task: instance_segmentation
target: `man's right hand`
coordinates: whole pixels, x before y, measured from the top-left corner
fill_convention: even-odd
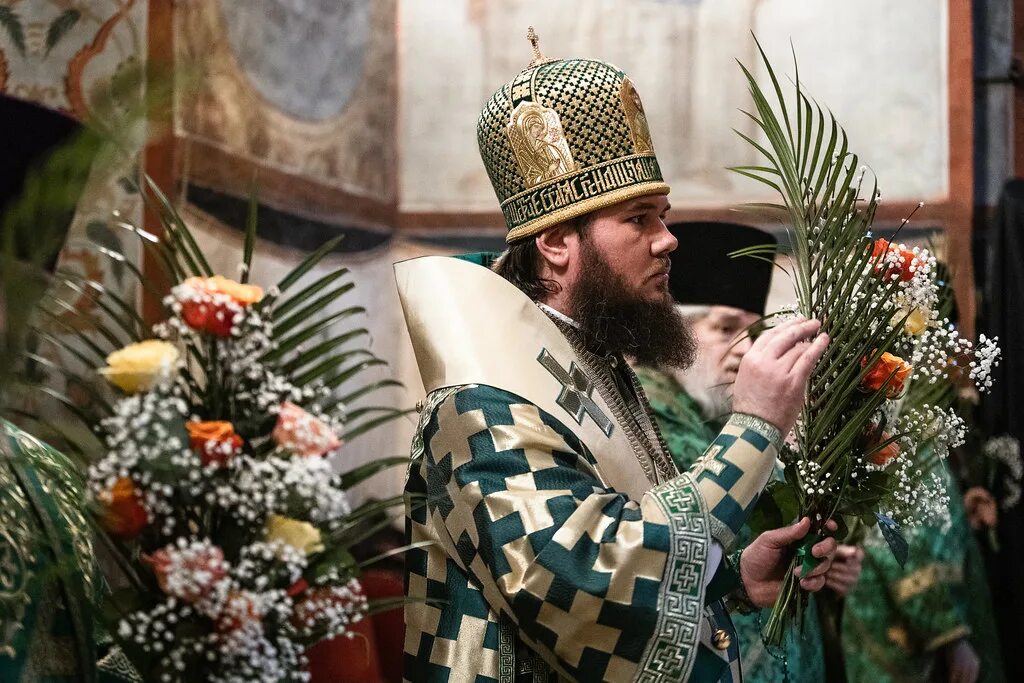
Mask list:
[[[816,334],[820,328],[820,321],[797,318],[764,332],[753,344],[741,362],[734,385],[733,411],[754,415],[776,426],[784,437],[792,430],[800,413],[810,375],[826,348],[829,340],[826,334]]]

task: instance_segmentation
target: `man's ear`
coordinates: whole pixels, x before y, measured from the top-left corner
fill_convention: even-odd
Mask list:
[[[571,255],[578,245],[579,237],[578,233],[570,229],[567,224],[558,224],[544,231],[535,237],[536,248],[550,269],[557,271],[567,269]]]

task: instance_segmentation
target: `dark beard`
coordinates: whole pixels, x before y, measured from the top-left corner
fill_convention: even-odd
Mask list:
[[[635,360],[638,364],[661,368],[687,368],[694,362],[696,350],[696,342],[686,321],[677,311],[673,301],[667,292],[663,300],[655,302],[648,301],[630,292],[627,284],[615,274],[585,234],[582,241],[582,265],[580,278],[569,297],[569,304],[574,320],[578,323],[585,339],[599,346],[606,352],[620,353]]]

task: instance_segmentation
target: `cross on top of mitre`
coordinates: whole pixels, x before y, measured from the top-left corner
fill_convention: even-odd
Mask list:
[[[527,38],[531,44],[533,53],[533,58],[527,68],[532,68],[541,64],[552,62],[556,60],[544,56],[540,50],[539,45],[539,37],[533,26],[528,26]]]

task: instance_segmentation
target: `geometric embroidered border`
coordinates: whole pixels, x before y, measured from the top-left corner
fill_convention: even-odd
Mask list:
[[[757,432],[769,441],[771,445],[775,446],[776,450],[781,452],[784,438],[779,429],[772,424],[759,417],[745,413],[732,413],[729,421],[738,426]]]
[[[649,491],[667,516],[670,536],[670,547],[664,580],[659,591],[658,618],[654,634],[641,659],[636,680],[645,683],[658,683],[687,680],[696,658],[703,615],[705,574],[710,542],[708,513],[703,499],[689,474],[683,474]]]

